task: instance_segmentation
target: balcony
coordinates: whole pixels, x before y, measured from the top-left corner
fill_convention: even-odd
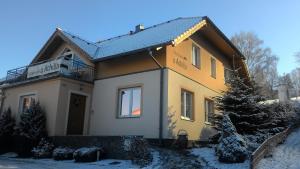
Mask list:
[[[79,60],[70,59],[65,57],[61,57],[63,58],[49,60],[14,69],[7,71],[6,81],[5,79],[4,83],[9,84],[34,80],[50,77],[57,76],[59,76],[71,78],[77,80],[88,82],[93,82],[94,78],[94,68],[91,66],[86,64]]]

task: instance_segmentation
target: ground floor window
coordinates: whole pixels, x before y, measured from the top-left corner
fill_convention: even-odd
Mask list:
[[[194,97],[193,93],[186,90],[182,89],[181,94],[181,116],[182,118],[187,120],[191,120],[193,116],[194,106],[193,108],[194,101]]]
[[[25,112],[26,110],[30,108],[30,106],[36,99],[36,95],[34,94],[28,94],[30,95],[26,95],[20,96],[19,111],[21,113]]]
[[[214,101],[209,99],[205,99],[205,122],[213,123],[211,122],[213,122],[214,108]]]
[[[141,114],[141,91],[142,93],[141,87],[134,87],[132,88],[120,89],[119,92],[119,114],[118,112],[119,117],[139,117]]]

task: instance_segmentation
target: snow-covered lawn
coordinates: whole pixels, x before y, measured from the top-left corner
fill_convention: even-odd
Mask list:
[[[206,165],[207,168],[222,169],[248,169],[249,167],[249,161],[247,160],[243,163],[231,163],[233,164],[227,163],[220,163],[218,160],[216,155],[215,154],[214,148],[208,148],[204,147],[206,148],[195,148],[191,150],[191,154],[198,156],[198,157],[203,159],[207,164]]]
[[[5,154],[0,156],[0,169],[76,169],[130,169],[136,169],[140,168],[139,166],[135,165],[129,160],[121,160],[107,159],[95,162],[89,163],[75,163],[74,160],[60,161],[56,161],[52,159],[33,159],[29,158],[25,159],[21,158],[15,158],[11,156],[9,155],[11,154]],[[152,164],[144,168],[144,169],[148,169],[157,168],[157,167],[159,163],[159,157],[158,152],[153,152],[153,160]]]
[[[277,169],[299,169],[300,167],[300,129],[297,129],[297,130],[290,134],[284,144],[280,145],[274,149],[272,153],[272,157],[266,158],[261,160],[258,166],[258,169],[270,169],[268,168]]]

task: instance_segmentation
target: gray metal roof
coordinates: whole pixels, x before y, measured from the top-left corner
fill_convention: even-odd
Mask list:
[[[179,36],[203,20],[203,17],[189,17],[187,18],[179,18],[149,27],[139,32],[120,36],[97,42],[94,43],[83,39],[66,31],[62,31],[62,33],[83,50],[93,58],[99,60],[109,57],[143,49],[164,44],[170,43]]]

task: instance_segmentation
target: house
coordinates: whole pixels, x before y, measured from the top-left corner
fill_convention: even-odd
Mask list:
[[[172,20],[146,28],[138,24],[135,29],[127,34],[97,42],[91,42],[59,28],[58,27],[29,65],[8,71],[6,79],[1,85],[2,95],[2,111],[10,106],[17,119],[20,114],[28,108],[33,100],[38,101],[45,110],[47,119],[47,128],[50,136],[82,135],[95,136],[112,136],[135,135],[143,136],[150,139],[175,139],[180,133],[187,133],[189,140],[207,139],[206,135],[204,130],[212,128],[211,117],[214,112],[215,114],[213,97],[221,94],[228,87],[226,83],[233,69],[238,69],[241,76],[248,77],[247,67],[244,62],[244,57],[208,17],[187,17]]]

